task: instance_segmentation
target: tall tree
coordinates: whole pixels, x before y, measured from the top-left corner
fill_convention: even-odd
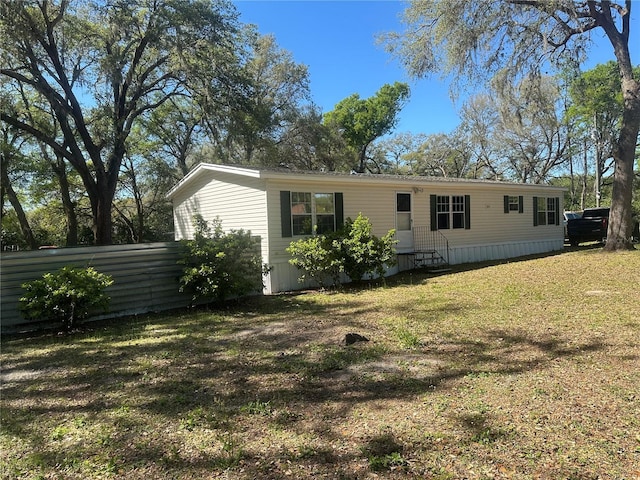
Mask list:
[[[422,143],[409,157],[413,158],[415,172],[422,175],[442,177],[465,178],[472,177],[474,173],[471,151],[461,129],[458,128],[449,134],[440,133],[428,135]]]
[[[505,178],[505,168],[501,161],[501,152],[495,146],[494,139],[499,128],[500,118],[494,99],[487,94],[478,94],[466,101],[461,110],[461,118],[462,122],[459,128],[462,133],[461,137],[465,140],[467,147],[471,154],[471,161],[474,166],[473,178],[486,178],[496,180]]]
[[[549,180],[554,169],[565,164],[568,157],[569,141],[557,82],[550,76],[536,76],[523,79],[516,87],[496,92],[496,96],[499,113],[499,121],[495,134],[494,143],[500,146],[506,161],[510,178],[525,183],[541,183]]]
[[[397,122],[397,116],[408,98],[410,93],[408,85],[404,83],[396,82],[392,85],[383,85],[374,96],[362,100],[358,94],[354,94],[339,102],[332,111],[326,113],[324,119],[326,124],[336,126],[342,130],[344,137],[351,148],[356,152],[357,162],[354,170],[361,173],[366,170],[367,156],[367,149],[374,140],[392,131]]]
[[[108,245],[112,240],[112,205],[130,132],[143,116],[175,96],[189,95],[191,82],[207,80],[207,86],[215,83],[232,84],[239,60],[236,53],[242,50],[236,45],[237,15],[234,9],[224,1],[118,0],[88,3],[80,0],[4,0],[0,17],[0,32],[4,38],[1,75],[6,81],[39,95],[50,104],[62,134],[55,136],[22,118],[3,111],[1,120],[34,136],[67,161],[81,177],[91,204],[95,242]]]
[[[620,75],[623,101],[623,118],[619,135],[613,154],[615,165],[611,210],[606,250],[632,249],[631,236],[633,227],[632,216],[633,167],[640,122],[640,79],[634,76],[629,48],[632,0],[627,0],[622,4],[606,0],[507,0],[492,2],[434,0],[429,2],[414,0],[406,10],[404,20],[408,29],[401,34],[390,34],[386,37],[389,50],[399,56],[411,74],[418,76],[439,71],[476,82],[506,71],[502,78],[511,79],[525,72],[539,73],[546,60],[557,65],[565,57],[583,59],[589,47],[590,33],[598,29],[603,31],[613,47]]]
[[[221,119],[216,111],[208,111],[205,118],[212,144],[218,158],[224,163],[234,163],[268,165],[277,164],[280,160],[277,155],[277,146],[288,129],[298,119],[300,111],[310,98],[308,66],[295,62],[291,53],[278,47],[273,35],[260,36],[250,29],[245,29],[245,37],[251,48],[243,67],[240,71],[247,83],[247,89],[237,92],[230,109],[224,109],[227,118]]]
[[[381,157],[382,171],[388,173],[406,175],[414,175],[419,174],[420,155],[417,153],[420,147],[427,139],[426,134],[414,134],[407,132],[403,132],[375,142],[372,147],[377,154],[376,156]]]
[[[22,236],[27,246],[31,249],[37,249],[39,245],[28,219],[18,194],[14,188],[14,181],[10,176],[10,170],[23,161],[24,157],[16,146],[16,143],[20,143],[19,139],[6,128],[2,128],[2,139],[0,139],[0,196],[2,200],[0,220],[4,219],[5,215],[4,203],[6,198],[14,210]]]
[[[193,121],[194,117],[182,109],[188,107],[183,104],[174,104],[172,99],[154,112],[150,121],[141,124],[132,130],[121,169],[118,192],[114,202],[114,243],[136,243],[167,240],[166,232],[172,231],[172,217],[165,215],[166,210],[171,211],[171,203],[165,196],[172,186],[188,172],[188,167],[198,134]],[[169,130],[174,127],[174,135],[172,139]],[[167,127],[160,126],[164,117]],[[164,225],[158,225],[159,221],[164,220]],[[175,108],[169,108],[170,102]]]
[[[586,142],[588,138],[594,152],[594,169],[596,174],[595,191],[596,199],[598,200],[604,179],[611,170],[613,166],[611,161],[619,134],[623,111],[623,103],[618,66],[612,61],[605,64],[601,64],[588,71],[584,72],[572,81],[569,86],[569,92],[571,103],[567,113],[569,118],[578,122],[581,128],[581,132]],[[636,77],[640,79],[640,69],[636,67]]]
[[[300,109],[293,121],[286,128],[277,145],[277,153],[280,160],[279,165],[294,169],[335,171],[348,170],[351,162],[350,151],[337,128],[323,123],[323,114],[314,104]]]
[[[190,98],[182,96],[172,98],[154,110],[144,119],[144,123],[140,129],[136,144],[142,143],[145,136],[152,142],[148,145],[139,145],[135,147],[138,151],[142,150],[149,159],[153,157],[162,159],[173,169],[172,176],[176,183],[187,174],[193,166],[193,153],[203,142],[203,120],[204,114],[199,105]]]

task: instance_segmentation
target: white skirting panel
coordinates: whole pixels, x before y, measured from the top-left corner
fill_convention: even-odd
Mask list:
[[[301,282],[297,279],[303,274],[297,268],[288,263],[278,263],[272,265],[269,273],[263,278],[265,287],[263,293],[267,295],[282,292],[292,291],[313,288],[319,288],[316,282],[308,280]],[[403,269],[399,267],[399,264],[387,269],[385,276],[394,275]],[[349,278],[345,274],[341,274],[340,281],[345,284],[349,282]]]
[[[523,242],[514,242],[498,244],[482,245],[459,247],[450,247],[449,260],[451,265],[494,260],[498,260],[563,250],[564,246],[564,239],[550,239],[548,240],[535,240]]]
[[[458,247],[449,247],[449,263],[452,265],[520,257],[528,255],[559,251],[565,247],[563,239],[558,240],[535,240],[523,242],[513,242],[497,244],[481,245]],[[279,263],[271,265],[271,271],[265,278],[265,294],[274,294],[280,292],[290,291],[317,287],[314,282],[306,281],[302,283],[297,280],[302,273],[288,263]],[[392,275],[399,272],[414,269],[415,265],[410,255],[398,255],[398,264],[387,270],[387,275]],[[348,278],[343,276],[342,281],[347,282]]]

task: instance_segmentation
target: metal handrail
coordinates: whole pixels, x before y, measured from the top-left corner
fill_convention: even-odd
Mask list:
[[[449,264],[449,241],[439,230],[432,230],[427,226],[415,226],[413,229],[414,251],[418,253],[421,252],[435,252],[443,259],[446,264]]]

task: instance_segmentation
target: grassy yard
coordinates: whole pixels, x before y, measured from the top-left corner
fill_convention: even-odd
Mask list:
[[[591,248],[541,258],[456,269],[440,276],[412,272],[388,280],[387,284],[329,293],[310,292],[256,299],[223,311],[200,311],[135,318],[110,325],[94,325],[79,334],[2,338],[1,478],[252,479],[397,479],[640,479],[640,251],[608,255]],[[353,331],[371,340],[345,347],[344,335]]]

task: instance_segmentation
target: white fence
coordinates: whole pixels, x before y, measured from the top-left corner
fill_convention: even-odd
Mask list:
[[[0,319],[2,332],[12,332],[37,328],[34,324],[26,321],[18,310],[18,302],[24,291],[21,286],[25,282],[37,279],[47,272],[53,272],[64,266],[86,267],[91,266],[100,272],[111,275],[115,282],[105,291],[111,298],[108,314],[93,318],[108,318],[166,310],[187,306],[190,302],[190,295],[180,293],[178,280],[181,274],[181,266],[176,263],[179,257],[179,243],[175,242],[160,243],[50,249],[46,250],[14,252],[1,252],[0,257]]]

